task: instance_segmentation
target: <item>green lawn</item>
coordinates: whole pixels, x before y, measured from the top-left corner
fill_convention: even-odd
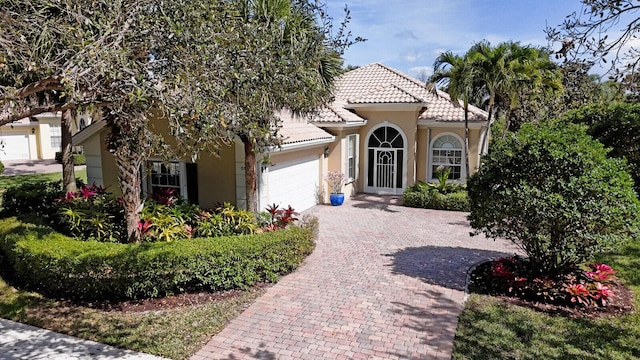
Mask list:
[[[201,305],[179,307],[174,309],[161,311],[135,312],[107,311],[47,299],[38,294],[15,289],[0,278],[0,317],[119,347],[153,354],[173,359],[186,359],[202,347],[214,335],[223,329],[226,324],[238,315],[258,297],[262,294],[264,290],[254,290],[238,291],[227,297]]]
[[[472,295],[460,317],[454,345],[453,359],[621,359],[640,359],[640,315],[637,310],[634,314],[613,318],[591,319],[572,319],[544,314],[530,309],[508,304],[488,296]],[[601,255],[597,260],[611,265],[618,271],[618,275],[634,292],[636,310],[640,305],[640,241],[636,241],[621,250],[618,254]]]
[[[42,181],[53,181],[62,179],[62,172],[56,173],[32,174],[26,175],[0,176],[0,192],[4,191],[7,188],[14,186],[28,183],[32,183]],[[75,172],[76,178],[78,178],[85,182],[87,181],[86,170],[76,170]]]

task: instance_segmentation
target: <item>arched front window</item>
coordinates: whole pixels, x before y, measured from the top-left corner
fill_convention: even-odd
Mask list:
[[[440,165],[451,169],[449,180],[460,180],[465,176],[464,171],[464,149],[460,138],[452,134],[445,134],[438,137],[432,141],[431,158],[431,179],[437,179],[437,170]]]

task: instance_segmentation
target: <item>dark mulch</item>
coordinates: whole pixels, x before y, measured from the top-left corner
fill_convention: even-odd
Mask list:
[[[234,297],[245,291],[236,289],[234,290],[211,292],[187,293],[163,297],[164,298],[153,298],[136,300],[120,301],[98,301],[78,303],[73,304],[80,305],[95,309],[106,311],[123,312],[133,312],[162,311],[192,306],[200,305]],[[252,290],[261,290],[273,285],[269,283],[261,283],[253,286]]]
[[[618,316],[630,313],[634,311],[634,293],[616,277],[612,277],[611,281],[606,284],[609,289],[613,291],[615,295],[608,299],[607,306],[586,306],[568,301],[568,298],[560,299],[556,298],[555,301],[544,302],[543,298],[532,296],[517,296],[514,294],[506,293],[503,288],[499,289],[496,284],[495,278],[491,278],[490,271],[494,262],[493,260],[479,265],[470,273],[470,283],[468,288],[470,292],[494,296],[508,303],[529,308],[552,315],[556,315],[573,318],[594,318]]]

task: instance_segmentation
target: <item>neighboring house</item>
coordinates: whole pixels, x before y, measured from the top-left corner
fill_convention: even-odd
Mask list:
[[[24,119],[0,127],[0,161],[5,160],[21,160],[54,159],[55,153],[61,150],[61,113],[45,113]],[[79,116],[72,125],[72,133],[76,133],[76,129],[82,129],[90,124],[90,118],[86,116]]]
[[[374,63],[343,74],[337,81],[334,103],[320,109],[316,115],[305,119],[293,117],[284,112],[280,114],[282,125],[280,132],[285,139],[281,147],[270,150],[257,171],[259,179],[258,193],[259,207],[263,210],[268,204],[289,205],[300,211],[328,200],[328,189],[323,179],[328,171],[341,171],[349,177],[349,184],[342,190],[349,195],[361,192],[380,194],[402,194],[406,187],[420,181],[436,181],[435,169],[442,164],[452,169],[450,177],[453,181],[464,181],[466,176],[464,162],[464,110],[452,103],[448,95],[440,91],[430,91],[423,83],[385,65]],[[144,172],[143,187],[148,194],[159,188],[173,188],[190,201],[208,207],[226,201],[245,208],[244,152],[242,144],[238,140],[234,146],[223,147],[215,154],[202,154],[196,163],[178,159],[166,165],[158,159],[150,161]],[[117,189],[117,172],[114,160],[105,148],[105,137],[108,131],[101,120],[74,136],[74,145],[82,145],[85,149],[88,181]],[[479,165],[481,139],[486,129],[486,112],[470,105],[469,124],[469,169],[474,173]]]

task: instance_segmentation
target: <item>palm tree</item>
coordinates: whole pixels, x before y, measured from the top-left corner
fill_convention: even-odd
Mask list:
[[[434,89],[436,84],[442,84],[446,86],[446,90],[454,104],[459,105],[459,101],[462,101],[464,110],[465,132],[464,141],[465,151],[465,175],[469,176],[469,145],[468,108],[470,99],[475,91],[476,69],[468,54],[464,56],[455,55],[450,51],[439,54],[434,63],[434,74],[429,78],[429,82],[433,85]]]
[[[489,97],[487,112],[488,112],[487,123],[480,150],[482,152],[486,147],[490,128],[495,109],[496,100],[499,90],[504,87],[506,82],[511,81],[510,77],[512,76],[507,65],[507,60],[510,49],[508,43],[503,43],[493,48],[488,41],[482,41],[473,45],[466,55],[472,63],[472,67],[475,69],[474,73],[475,83],[481,83]]]
[[[522,100],[526,97],[530,99],[535,98],[542,100],[552,97],[562,90],[561,75],[556,64],[549,57],[549,53],[541,49],[530,46],[522,46],[516,42],[510,42],[505,44],[509,47],[505,62],[507,75],[497,90],[498,94],[504,104],[508,104],[505,117],[506,121],[502,137],[506,136],[510,126],[514,111],[520,107]]]

